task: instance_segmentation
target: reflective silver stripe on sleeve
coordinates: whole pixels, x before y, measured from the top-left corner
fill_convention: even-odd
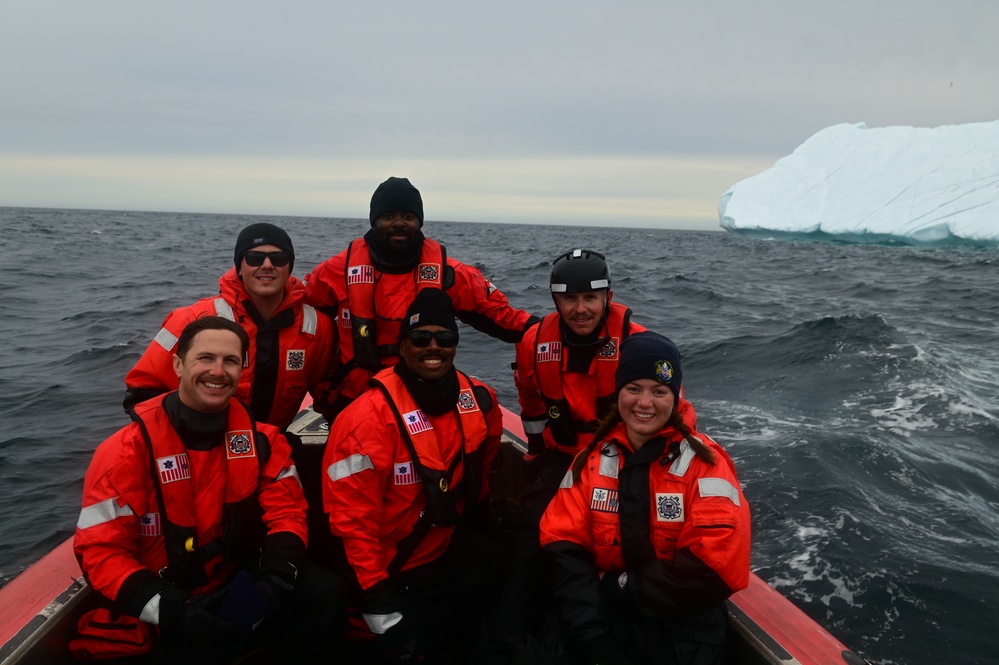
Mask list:
[[[695,456],[694,451],[686,440],[681,443],[679,457],[673,463],[670,468],[670,474],[678,476],[684,476]]]
[[[160,600],[161,596],[158,592],[145,605],[140,613],[139,618],[141,620],[154,625],[158,625],[160,616]]]
[[[235,322],[235,315],[230,305],[222,298],[218,298],[214,300],[214,304],[217,316],[219,316]]]
[[[318,322],[317,314],[315,308],[309,305],[303,305],[303,319],[301,328],[302,332],[313,335],[316,334]]]
[[[729,499],[737,506],[741,506],[740,502],[738,489],[726,479],[709,477],[699,479],[699,489],[701,497],[724,497]]]
[[[81,511],[77,525],[78,528],[85,529],[112,521],[118,517],[135,515],[129,505],[121,506],[118,505],[118,497],[114,497],[92,505],[84,507]]]
[[[169,352],[173,350],[179,338],[177,337],[164,327],[160,329],[160,330],[154,338],[154,342],[158,343],[162,347]]]
[[[282,471],[276,479],[278,481],[290,476],[295,478],[300,487],[302,484],[296,467],[293,463],[291,466],[286,469]]]
[[[402,613],[396,612],[388,614],[361,614],[364,620],[371,632],[377,635],[383,634],[389,629],[401,621],[403,617]]]
[[[568,489],[572,488],[573,484],[573,474],[571,468],[566,472],[560,484],[559,489]]]
[[[605,445],[601,451],[600,458],[599,475],[610,478],[617,478],[619,471],[619,460],[620,452],[615,444],[611,443]]]
[[[356,454],[330,465],[326,471],[331,480],[335,481],[346,478],[354,474],[367,469],[374,469],[373,463],[367,455]]]
[[[547,419],[533,420],[522,419],[522,424],[525,434],[542,434],[547,424]]]

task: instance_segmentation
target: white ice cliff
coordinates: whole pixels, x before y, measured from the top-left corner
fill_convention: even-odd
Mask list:
[[[719,204],[720,226],[734,232],[793,234],[824,233],[856,240],[900,240],[912,243],[964,241],[999,244],[999,121],[932,128],[892,127],[870,129],[863,124],[841,124],[821,130],[765,172],[736,183],[723,195]]]

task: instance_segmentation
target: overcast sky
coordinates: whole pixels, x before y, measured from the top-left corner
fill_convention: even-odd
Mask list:
[[[999,3],[994,0],[680,1],[593,0],[529,1],[272,0],[143,2],[135,0],[8,0],[0,3],[0,206],[67,207],[366,218],[371,191],[389,175],[408,177],[423,193],[427,220],[501,221],[715,229],[719,197],[734,183],[766,169],[822,128],[843,122],[927,127],[999,120]]]

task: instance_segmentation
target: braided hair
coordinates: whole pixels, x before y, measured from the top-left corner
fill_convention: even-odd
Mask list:
[[[578,453],[571,467],[574,483],[578,481],[581,472],[590,454],[611,430],[622,421],[617,404],[613,403],[605,417],[600,421],[592,439],[583,450]],[[716,454],[693,433],[683,420],[675,404],[666,423],[676,429],[683,436],[697,456],[713,466],[716,462]]]

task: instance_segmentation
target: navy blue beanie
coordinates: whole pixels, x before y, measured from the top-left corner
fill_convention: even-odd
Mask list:
[[[240,270],[242,259],[247,252],[260,245],[272,245],[288,253],[290,257],[289,268],[289,273],[293,271],[295,254],[290,236],[281,228],[269,223],[255,223],[246,227],[239,233],[234,250],[234,261],[237,272]]]
[[[423,226],[424,216],[422,198],[418,189],[413,186],[407,178],[390,177],[378,186],[372,196],[370,204],[369,220],[372,227],[380,216],[388,212],[399,211],[411,212],[417,216],[421,227]]]
[[[399,340],[401,341],[412,329],[430,325],[437,325],[457,333],[458,329],[451,297],[441,289],[433,288],[423,288],[417,294],[407,311],[400,328]]]
[[[630,335],[621,345],[619,364],[615,374],[615,393],[620,391],[622,387],[633,381],[641,379],[652,379],[670,388],[678,400],[682,380],[681,365],[681,354],[677,347],[670,339],[648,330]]]

